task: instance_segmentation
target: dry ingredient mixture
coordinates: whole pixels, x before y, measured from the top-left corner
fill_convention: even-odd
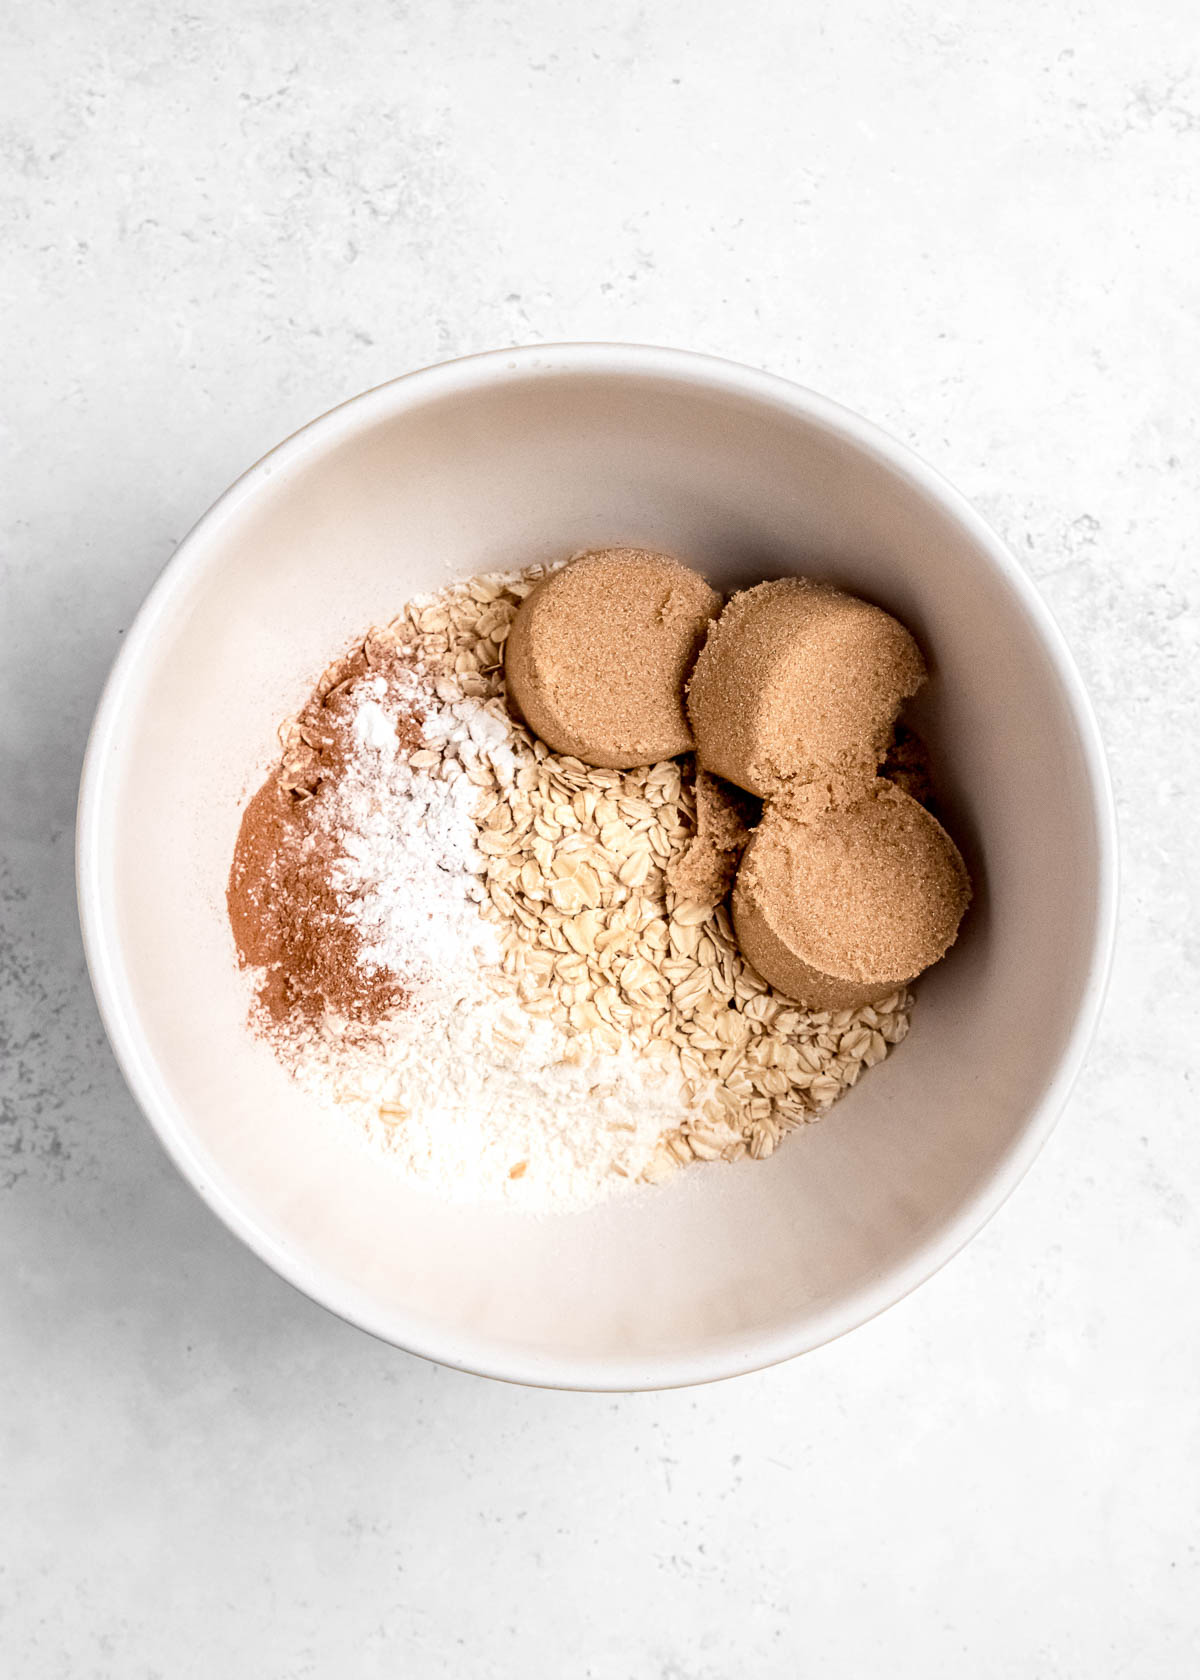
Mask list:
[[[282,730],[283,760],[246,809],[229,884],[230,915],[241,961],[255,989],[252,1021],[300,1083],[350,1116],[398,1168],[440,1194],[469,1200],[507,1198],[539,1211],[588,1204],[633,1181],[659,1182],[690,1162],[769,1157],[785,1133],[817,1117],[907,1033],[910,998],[904,990],[856,1010],[807,1011],[774,992],[739,954],[724,896],[755,817],[754,801],[695,771],[691,758],[627,770],[597,768],[552,751],[513,717],[506,700],[502,649],[519,604],[548,569],[476,578],[417,601],[324,674],[308,706]]]

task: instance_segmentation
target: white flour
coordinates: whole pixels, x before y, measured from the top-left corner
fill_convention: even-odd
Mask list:
[[[473,985],[481,965],[498,961],[495,935],[476,908],[483,892],[477,877],[481,869],[473,815],[479,792],[462,773],[447,782],[414,768],[399,743],[387,680],[377,675],[359,682],[353,728],[355,748],[328,809],[344,853],[330,881],[346,898],[346,914],[359,928],[363,942],[360,960],[365,968],[389,968],[418,998],[437,991],[461,994]],[[459,715],[420,694],[427,715],[423,729],[426,739],[462,737],[458,758],[465,765],[478,758],[480,749],[469,732],[480,703],[459,701]],[[407,698],[411,703],[419,694],[415,679]]]
[[[407,696],[377,675],[362,679],[355,691],[354,752],[328,810],[343,851],[335,880],[364,939],[362,962],[394,971],[411,994],[409,1003],[367,1038],[330,1019],[295,1044],[295,1073],[305,1086],[354,1114],[396,1167],[439,1195],[464,1200],[510,1199],[536,1211],[594,1203],[642,1173],[662,1132],[678,1126],[688,1110],[681,1086],[630,1049],[568,1062],[568,1041],[558,1028],[523,1011],[502,971],[494,932],[478,911],[483,867],[473,813],[479,792],[466,773],[484,759],[502,783],[511,780],[514,767],[505,726],[476,699],[451,699],[452,685],[440,681],[437,694],[414,678]],[[453,755],[448,779],[435,776],[398,746],[394,708],[406,698],[425,710],[424,740]]]

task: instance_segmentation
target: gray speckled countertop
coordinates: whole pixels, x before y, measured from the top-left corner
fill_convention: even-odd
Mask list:
[[[328,1675],[659,1680],[820,1677],[1184,1677],[1200,1647],[1197,992],[1198,683],[1200,34],[1191,0],[1133,9],[1080,3],[615,3],[598,23],[549,0],[513,4],[197,0],[189,9],[120,0],[106,7],[8,8],[0,176],[7,286],[4,404],[14,466],[4,487],[0,1243],[0,1673],[22,1680],[299,1680]],[[1060,1128],[1023,1187],[964,1256],[897,1309],[835,1346],[778,1370],[705,1390],[625,1399],[520,1391],[434,1369],[368,1340],[293,1293],[221,1229],[168,1165],[112,1064],[84,975],[72,894],[72,820],[83,738],[105,671],[145,590],[197,514],[264,448],[334,402],[412,366],[497,343],[618,337],[708,349],[798,378],[880,421],[945,472],[1004,534],[1059,616],[1090,685],[1112,755],[1125,846],[1122,931],[1105,1027]]]

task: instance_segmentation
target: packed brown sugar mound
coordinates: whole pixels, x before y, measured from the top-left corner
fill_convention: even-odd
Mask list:
[[[688,690],[688,712],[701,767],[765,799],[791,786],[836,777],[860,784],[871,778],[887,751],[902,701],[916,693],[925,678],[925,663],[910,633],[884,610],[826,584],[807,579],[790,578],[764,583],[734,596],[727,604],[700,653]]]
[[[696,830],[683,852],[667,867],[667,882],[680,899],[715,909],[728,893],[758,817],[757,802],[739,789],[698,770],[694,782]]]
[[[878,772],[936,815],[938,811],[929,752],[924,742],[913,730],[902,723],[897,723],[893,742]]]
[[[967,872],[953,840],[930,813],[892,783],[878,780],[856,795],[829,804],[825,790],[816,785],[790,800],[768,806],[746,852],[736,880],[732,902],[734,928],[743,955],[771,985],[807,1007],[819,1010],[852,1009],[888,996],[941,958],[953,942],[971,893]]]
[[[703,578],[672,558],[638,549],[614,548],[587,554],[551,573],[523,600],[507,640],[504,665],[509,694],[530,728],[553,749],[595,766],[618,769],[645,766],[688,752],[694,746],[683,699],[686,679],[712,620],[720,609],[720,599]]]

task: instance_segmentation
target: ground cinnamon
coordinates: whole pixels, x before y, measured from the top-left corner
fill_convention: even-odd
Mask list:
[[[364,677],[381,676],[391,683],[404,667],[398,651],[370,638],[325,672],[308,703],[285,730],[283,758],[249,802],[242,819],[227,888],[228,912],[241,966],[263,970],[257,998],[272,1023],[314,1021],[329,1013],[360,1026],[370,1026],[406,1002],[401,979],[389,970],[360,963],[361,937],[330,879],[341,847],[336,821],[331,820],[338,784],[353,748],[354,693]],[[421,745],[421,714],[411,703],[397,709],[397,734],[406,749]]]

